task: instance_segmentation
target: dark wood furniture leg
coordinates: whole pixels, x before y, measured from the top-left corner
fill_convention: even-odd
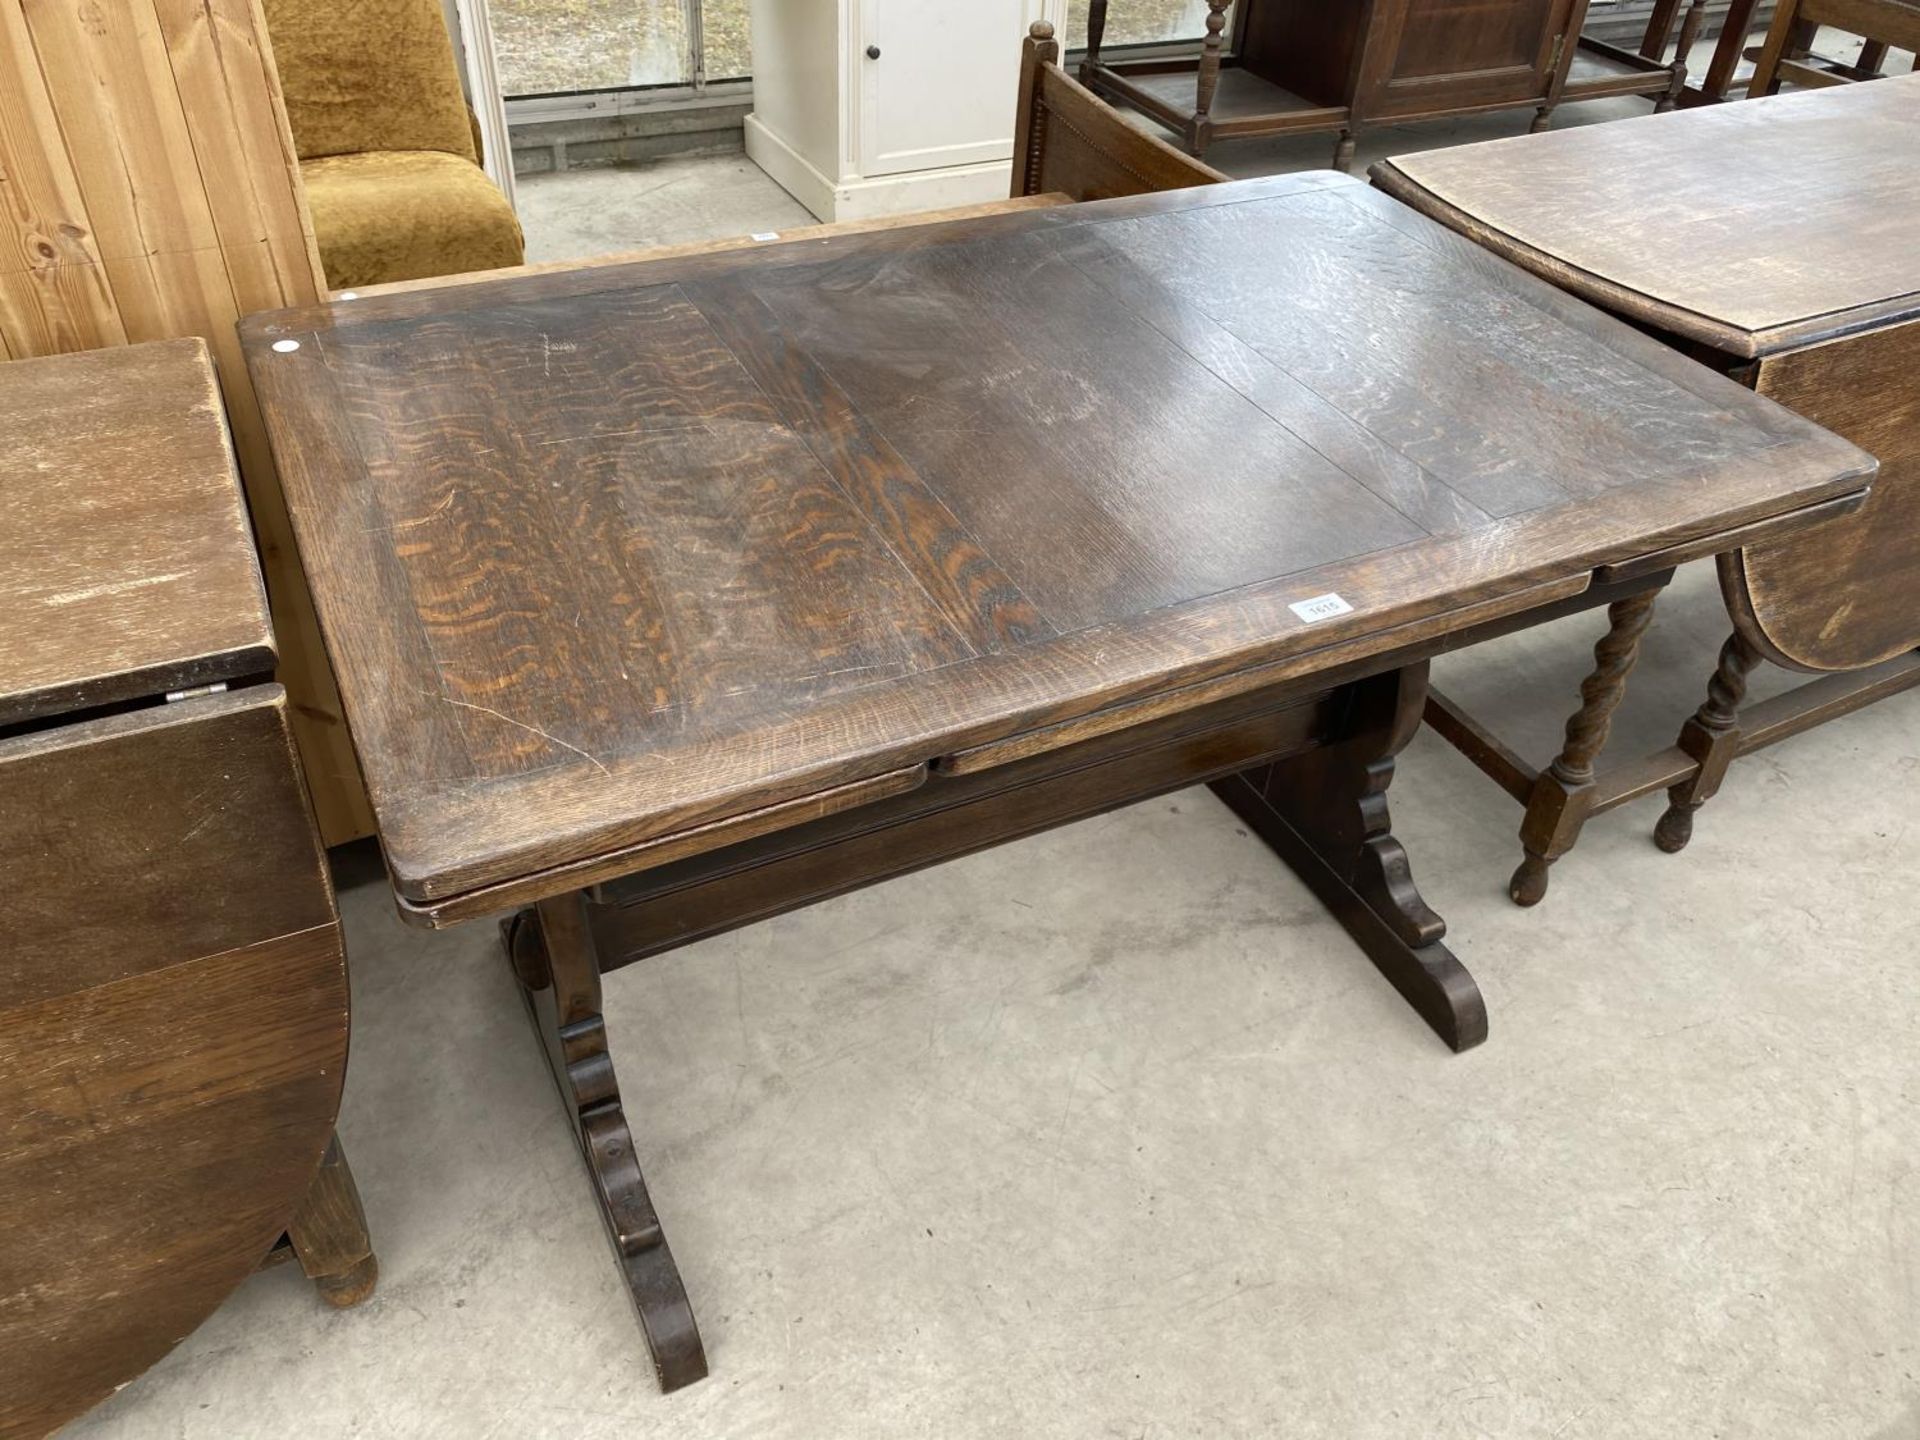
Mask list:
[[[1195,113],[1188,127],[1187,142],[1190,153],[1197,157],[1203,156],[1211,138],[1210,111],[1217,88],[1222,59],[1225,12],[1232,0],[1207,0],[1208,6],[1202,51],[1198,67]]]
[[[287,1238],[296,1261],[328,1304],[343,1308],[358,1304],[371,1296],[378,1281],[378,1268],[357,1186],[337,1136],[331,1139],[312,1184],[289,1224]]]
[[[1673,62],[1671,85],[1656,104],[1656,113],[1666,113],[1677,107],[1685,90],[1688,76],[1688,60],[1703,24],[1706,0],[1692,0],[1682,22]]]
[[[1087,32],[1087,42],[1081,65],[1081,71],[1083,80],[1088,69],[1098,65],[1107,17],[1109,0],[1090,0],[1088,9]]]
[[[576,891],[521,912],[503,924],[507,952],[575,1130],[609,1236],[648,1344],[661,1390],[669,1393],[706,1376],[708,1369],[704,1350],[683,1284],[643,1178],[617,1086],[602,1013],[600,962],[591,925],[590,900]]]
[[[1724,643],[1708,687],[1708,698],[1683,728],[1677,745],[1697,762],[1698,769],[1691,777],[1669,789],[1669,806],[1654,829],[1656,844],[1666,853],[1679,853],[1691,840],[1694,815],[1718,790],[1731,763],[1740,751],[1739,707],[1745,697],[1749,676],[1762,658],[1756,648],[1737,631]]]
[[[1862,48],[1853,68],[1856,78],[1863,80],[1879,77],[1890,47],[1886,42],[1868,39],[1863,42]]]
[[[1696,90],[1683,90],[1680,103],[1716,103],[1726,99],[1752,27],[1759,0],[1732,0],[1723,21],[1723,28],[1702,83]]]
[[[1510,897],[1522,907],[1537,904],[1547,893],[1550,865],[1573,847],[1595,800],[1595,763],[1606,742],[1614,713],[1624,695],[1626,682],[1636,660],[1640,641],[1650,622],[1658,590],[1650,590],[1615,601],[1608,609],[1609,628],[1594,648],[1595,667],[1581,686],[1583,704],[1567,723],[1563,750],[1536,779],[1519,835],[1526,855],[1510,880]]]
[[[1678,16],[1682,0],[1657,0],[1650,13],[1639,52],[1643,58],[1658,61],[1664,57],[1667,43],[1672,33],[1675,20]]]
[[[1212,789],[1287,862],[1336,916],[1383,974],[1454,1051],[1462,1051],[1481,1043],[1487,1036],[1487,1010],[1475,981],[1444,945],[1445,924],[1419,896],[1404,847],[1392,834],[1386,793],[1394,774],[1396,756],[1419,729],[1427,691],[1428,665],[1424,661],[1350,686],[1344,738],[1299,755],[1213,782]]]

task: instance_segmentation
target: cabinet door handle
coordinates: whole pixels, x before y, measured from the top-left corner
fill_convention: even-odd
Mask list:
[[[881,56],[881,50],[878,45],[870,44],[865,51],[866,57],[871,60],[878,60]]]

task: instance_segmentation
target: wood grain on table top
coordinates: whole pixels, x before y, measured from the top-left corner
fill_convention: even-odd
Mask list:
[[[1920,164],[1920,74],[1790,94],[1402,156],[1375,169],[1381,186],[1427,211],[1451,207],[1451,221],[1506,256],[1637,320],[1747,358],[1920,314]]]
[[[491,887],[1171,689],[1286,661],[1304,673],[1422,626],[1580,585],[1591,568],[1859,489],[1873,462],[1863,453],[1342,176],[1317,174],[411,293],[253,318],[245,336],[398,889],[416,902]],[[1310,624],[1289,607],[1333,591],[1352,612]]]
[[[0,515],[7,541],[0,549],[0,725],[267,671],[274,665],[271,627],[214,371],[204,341],[188,339],[0,364]]]

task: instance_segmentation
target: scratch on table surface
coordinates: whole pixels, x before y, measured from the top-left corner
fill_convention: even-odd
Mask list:
[[[587,751],[540,728],[515,719],[490,707],[460,700],[416,687],[421,695],[441,700],[448,705],[466,709],[489,715],[506,723],[534,734],[585,759],[604,775],[611,777],[611,772],[603,762]]]
[[[440,503],[424,515],[383,526],[367,527],[362,533],[368,534],[397,532],[411,529],[427,523],[446,511],[452,504],[457,494],[457,490],[450,490]]]
[[[41,603],[48,606],[64,606],[160,585],[184,578],[191,572],[180,571],[93,586],[78,590],[63,592],[45,597]]]
[[[717,693],[714,698],[724,700],[766,689],[773,684],[787,685],[808,683],[838,676],[893,669],[890,665],[868,664],[808,672],[771,681],[767,680],[729,688]],[[653,714],[666,710],[682,708],[692,702],[680,701],[657,707],[646,713]]]
[[[549,446],[609,438],[617,438],[636,435],[644,433],[647,427],[640,426],[629,429],[616,431],[591,431],[579,434],[573,434],[539,442],[542,446]],[[674,427],[678,428],[697,428],[695,427]]]

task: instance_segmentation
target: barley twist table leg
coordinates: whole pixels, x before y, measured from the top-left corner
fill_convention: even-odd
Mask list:
[[[1761,659],[1757,650],[1737,631],[1723,644],[1705,702],[1684,727],[1678,745],[1700,763],[1698,771],[1687,780],[1669,789],[1669,806],[1655,827],[1655,841],[1661,850],[1676,854],[1691,841],[1694,815],[1717,790],[1739,742],[1738,710],[1746,695],[1748,678]]]
[[[1548,889],[1549,866],[1575,844],[1591,803],[1596,762],[1606,741],[1651,618],[1658,590],[1650,590],[1615,601],[1608,609],[1609,628],[1594,648],[1594,668],[1581,685],[1582,706],[1567,722],[1563,749],[1536,783],[1520,833],[1525,855],[1510,882],[1510,897],[1523,907],[1539,903]]]

